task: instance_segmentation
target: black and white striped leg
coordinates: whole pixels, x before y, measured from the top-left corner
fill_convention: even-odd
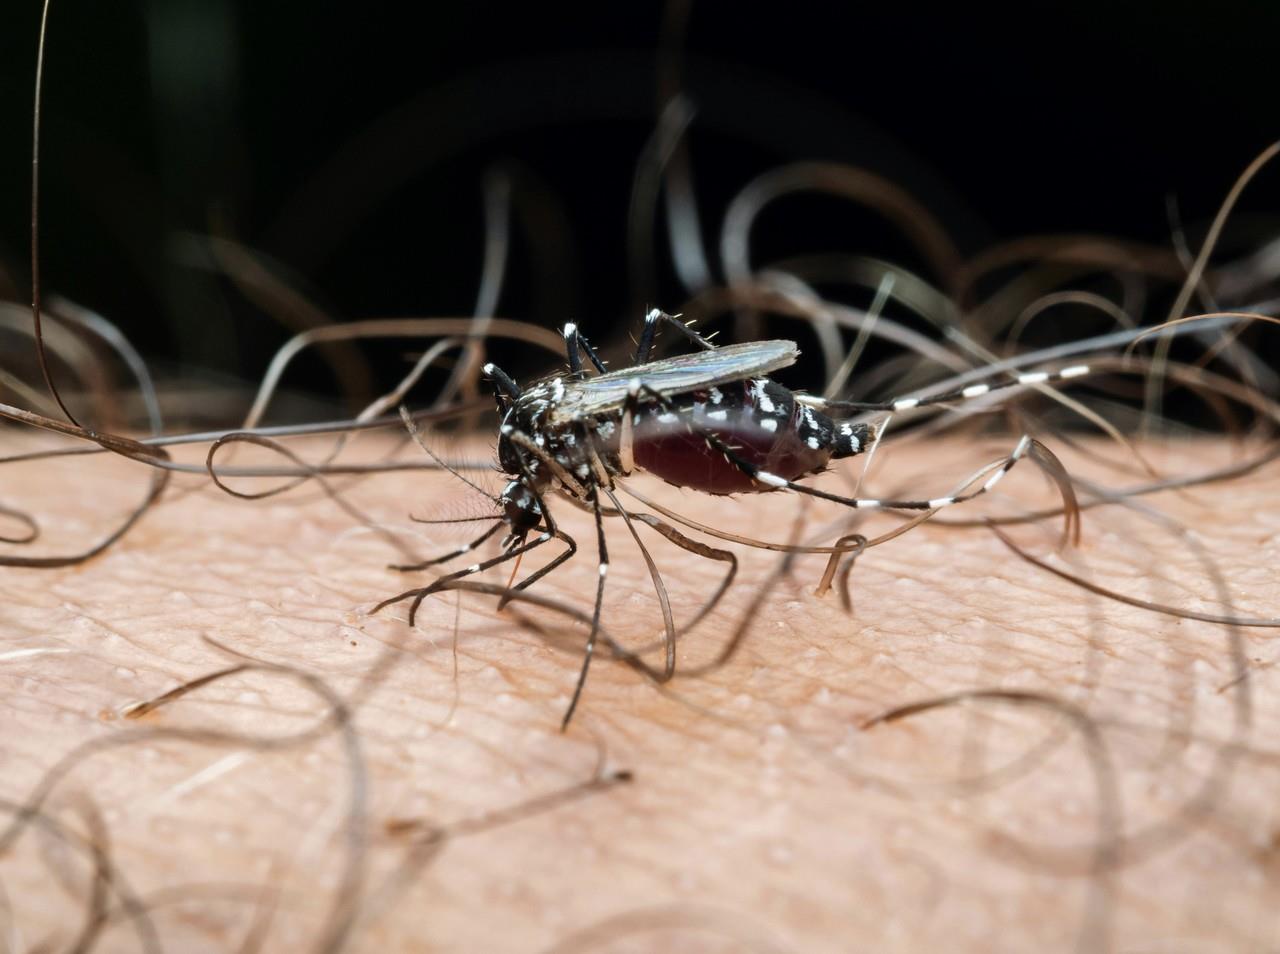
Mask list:
[[[483,366],[482,371],[491,384],[497,404],[499,415],[503,415],[520,396],[522,392],[518,384],[508,375],[494,364],[488,363]]]
[[[599,560],[597,585],[590,630],[584,652],[582,667],[569,704],[562,720],[561,731],[566,729],[578,705],[583,691],[594,652],[599,631],[605,585],[609,564],[606,539],[598,491],[591,498],[597,533],[597,540]]]
[[[901,398],[886,402],[859,402],[832,400],[813,395],[796,395],[797,402],[829,413],[853,413],[875,411],[898,412],[975,399],[991,393],[1011,388],[1054,384],[1090,375],[1094,372],[1088,364],[1077,364],[1054,371],[1039,371],[1023,373],[1011,376],[1008,380],[976,384],[933,395],[909,398]]]
[[[393,564],[388,568],[404,572],[409,572],[421,570],[434,565],[444,563],[470,552],[485,542],[506,525],[504,520],[497,518],[495,524],[474,540],[446,554],[415,564]]]
[[[635,354],[634,363],[638,365],[647,363],[654,343],[659,324],[665,324],[670,326],[699,347],[705,350],[714,350],[715,346],[709,339],[699,334],[678,318],[655,308],[646,315]]]
[[[1031,444],[1030,436],[1024,434],[1007,458],[995,468],[984,483],[976,491],[926,500],[901,500],[847,497],[797,483],[760,469],[728,452],[726,458],[750,477],[763,484],[780,489],[788,489],[807,495],[834,502],[853,509],[932,510],[940,509],[971,500],[988,492],[1024,457]]]
[[[581,354],[586,354],[588,359],[598,372],[602,374],[606,372],[606,368],[586,338],[579,331],[576,323],[566,323],[563,330],[570,373],[575,379],[581,378],[583,374],[581,359]]]
[[[510,588],[510,592],[514,593],[525,589],[555,570],[574,556],[577,551],[577,542],[565,532],[556,530],[554,536],[566,544],[567,549],[549,562]],[[509,597],[505,596],[499,600],[498,609],[500,610],[508,604]]]
[[[562,535],[551,532],[542,532],[531,541],[512,546],[498,556],[469,566],[459,571],[440,577],[427,586],[412,589],[382,601],[373,608],[372,613],[377,613],[386,607],[412,598],[408,621],[411,626],[415,623],[417,610],[428,596],[443,589],[445,584],[476,574],[520,556]]]

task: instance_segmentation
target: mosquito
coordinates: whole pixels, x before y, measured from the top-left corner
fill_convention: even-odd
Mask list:
[[[463,557],[506,528],[499,554],[384,601],[377,609],[413,597],[410,622],[424,598],[453,581],[502,565],[558,538],[566,549],[511,589],[521,591],[568,561],[577,552],[577,542],[558,526],[546,501],[553,492],[564,495],[594,514],[598,552],[598,575],[590,628],[580,673],[562,723],[566,727],[580,700],[597,641],[609,561],[604,522],[606,514],[620,514],[639,543],[630,515],[615,496],[618,481],[641,469],[679,487],[716,495],[789,491],[830,501],[852,509],[935,510],[970,500],[991,490],[1026,453],[1032,438],[1025,434],[981,486],[971,492],[925,500],[852,498],[798,482],[824,471],[831,462],[855,456],[874,445],[881,433],[877,425],[853,418],[869,411],[895,412],[978,397],[1002,388],[1050,383],[1090,374],[1087,364],[1017,375],[1005,382],[975,385],[926,397],[875,403],[836,401],[790,390],[769,376],[795,363],[800,351],[793,340],[766,340],[719,347],[677,317],[655,309],[646,315],[631,367],[609,372],[587,339],[572,322],[563,327],[568,369],[524,388],[492,363],[482,368],[498,405],[498,463],[510,480],[494,502],[501,512],[478,538],[451,552],[401,570],[419,570]],[[697,350],[682,355],[650,361],[658,330],[671,327]],[[687,537],[652,516],[643,516],[671,542],[702,557],[734,558]],[[674,639],[668,638],[665,679],[674,674]]]

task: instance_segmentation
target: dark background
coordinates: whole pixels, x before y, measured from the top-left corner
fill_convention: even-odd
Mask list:
[[[43,265],[45,284],[113,318],[161,369],[182,375],[200,367],[227,380],[254,380],[289,332],[246,302],[228,281],[197,266],[201,243],[182,236],[225,233],[269,256],[283,276],[338,318],[470,313],[483,257],[482,182],[495,166],[508,170],[515,184],[518,222],[510,280],[498,312],[553,327],[572,317],[604,339],[639,320],[637,297],[673,308],[681,296],[665,264],[653,290],[628,287],[624,218],[635,161],[654,125],[661,5],[414,4],[185,0],[116,3],[56,0],[50,25],[43,141]],[[965,253],[1025,233],[1084,231],[1169,243],[1171,196],[1194,238],[1246,164],[1280,133],[1273,65],[1280,5],[1264,3],[1095,3],[858,5],[790,2],[781,4],[694,3],[688,26],[684,89],[699,111],[689,139],[700,210],[709,231],[717,231],[727,201],[754,176],[787,160],[826,159],[868,166],[913,192],[949,227]],[[26,295],[30,109],[39,9],[34,0],[10,1],[1,41],[0,260],[20,296]],[[900,239],[838,202],[795,200],[765,217],[756,261],[820,249],[860,252],[911,262]],[[1244,196],[1229,245],[1272,233],[1280,176],[1267,171]],[[317,365],[298,380],[322,391],[327,379]]]

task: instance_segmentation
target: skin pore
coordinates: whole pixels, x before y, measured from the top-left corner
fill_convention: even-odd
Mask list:
[[[1277,943],[1277,751],[1265,729],[1275,718],[1273,629],[1164,615],[1098,595],[1021,559],[986,526],[942,526],[945,521],[1055,506],[1057,493],[1027,461],[990,498],[954,509],[857,559],[847,613],[836,593],[813,594],[827,558],[803,556],[779,576],[779,555],[708,540],[739,555],[740,575],[719,608],[679,642],[677,679],[659,688],[601,648],[569,731],[558,728],[580,665],[585,626],[551,609],[451,591],[427,598],[411,631],[404,603],[370,616],[378,601],[430,578],[386,569],[405,558],[385,529],[421,560],[476,537],[485,523],[422,526],[409,519],[479,516],[486,504],[448,474],[403,472],[331,483],[380,530],[363,526],[313,483],[269,500],[238,500],[188,476],[118,545],[81,567],[0,571],[0,703],[5,820],[40,793],[39,815],[0,858],[0,934],[10,951],[61,950],[94,935],[101,950],[186,950],[573,951],[1248,950]],[[1238,479],[1084,510],[1081,546],[1057,552],[1061,519],[1001,529],[1031,556],[1101,587],[1203,615],[1271,619],[1280,534],[1273,465]],[[40,516],[40,553],[69,553],[101,535],[146,492],[142,465],[106,455],[8,467],[1,502]],[[830,543],[851,528],[847,511],[780,493],[713,499],[638,477],[630,485],[696,521],[767,540]],[[882,447],[861,492],[939,494],[1008,450],[1008,440],[905,437]],[[610,636],[660,667],[661,614],[641,555],[616,517],[607,524],[612,555],[603,622]],[[582,551],[530,592],[588,614],[597,577],[591,516],[553,497],[556,516]],[[682,625],[719,583],[725,564],[696,558],[641,527]],[[1209,438],[1140,446],[1162,475],[1200,473],[1261,452]],[[1131,487],[1148,479],[1114,444],[1047,440],[1073,475]],[[245,667],[140,715],[136,704],[236,666]],[[753,621],[734,656],[702,675],[686,675],[714,659],[748,612]],[[818,484],[850,492],[861,468],[853,461]],[[962,703],[876,720],[899,707],[964,696]],[[855,529],[874,537],[901,519],[880,513]],[[392,449],[387,437],[358,438],[371,460]],[[244,447],[235,462],[280,462]],[[521,565],[522,576],[552,557],[540,552]],[[291,444],[315,460],[327,445]],[[506,566],[482,578],[504,586]]]

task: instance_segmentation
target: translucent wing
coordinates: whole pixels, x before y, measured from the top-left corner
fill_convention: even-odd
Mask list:
[[[793,364],[799,353],[796,343],[788,340],[766,340],[726,346],[665,359],[614,371],[578,382],[566,383],[564,394],[550,414],[551,423],[560,423],[617,409],[624,405],[631,380],[636,379],[663,395],[672,396],[752,377],[765,375]]]

